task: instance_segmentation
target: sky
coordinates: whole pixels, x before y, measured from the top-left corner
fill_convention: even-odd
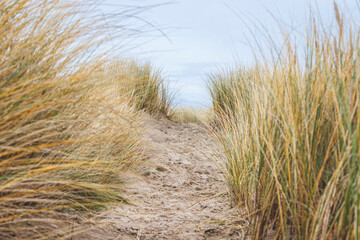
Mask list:
[[[131,29],[139,29],[138,33],[131,41],[131,48],[125,48],[122,57],[126,56],[150,62],[157,68],[161,68],[170,90],[175,94],[174,102],[176,106],[206,107],[210,105],[210,98],[207,88],[207,75],[223,69],[240,65],[251,65],[254,61],[253,51],[255,42],[254,38],[264,43],[264,33],[268,32],[279,45],[282,39],[279,25],[295,32],[300,35],[304,33],[309,17],[310,9],[320,15],[325,26],[330,25],[334,15],[333,0],[172,0],[168,1],[146,0],[104,0],[101,7],[105,13],[111,13],[122,12],[125,8],[139,7],[143,9],[125,20],[123,25]],[[339,0],[337,5],[349,15],[359,19],[359,11],[358,0]]]

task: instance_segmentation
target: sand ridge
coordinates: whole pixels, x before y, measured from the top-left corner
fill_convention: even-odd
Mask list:
[[[221,177],[221,172],[213,160],[217,154],[215,141],[204,130],[200,124],[188,123],[178,123],[163,119],[159,120],[149,119],[146,124],[147,131],[144,137],[148,144],[150,155],[149,164],[141,170],[143,176],[135,176],[129,177],[127,188],[129,198],[133,201],[133,205],[123,205],[112,209],[102,214],[102,222],[107,225],[102,234],[98,232],[91,236],[95,239],[99,238],[106,239],[231,239],[242,239],[243,235],[236,218],[237,214],[236,208],[232,207],[228,198],[227,189]]]

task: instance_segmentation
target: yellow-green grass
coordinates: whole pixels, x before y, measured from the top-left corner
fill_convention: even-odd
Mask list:
[[[242,68],[213,75],[211,89],[216,122],[220,129],[216,134],[226,156],[224,163],[225,175],[233,199],[246,213],[251,223],[250,233],[253,239],[261,239],[272,233],[278,239],[359,239],[360,225],[359,199],[360,191],[360,145],[360,83],[359,28],[346,25],[335,4],[337,28],[334,32],[320,28],[315,19],[307,35],[306,56],[300,54],[296,46],[285,37],[285,53],[279,56],[276,63],[258,64],[251,69]]]
[[[117,79],[116,84],[118,93],[128,100],[128,104],[133,107],[138,111],[144,111],[152,115],[158,116],[161,115],[168,118],[172,115],[171,106],[172,97],[167,90],[161,71],[155,69],[148,63],[144,63],[142,64],[132,60],[114,60],[105,65],[105,71],[113,78]]]
[[[171,118],[171,119],[178,122],[189,123],[210,123],[211,119],[211,113],[210,109],[199,108],[185,107],[174,108]]]
[[[97,19],[87,19],[86,14],[91,6],[88,1],[67,1],[5,0],[0,2],[0,168],[0,239],[46,239],[64,236],[73,228],[75,222],[71,219],[78,210],[89,210],[126,201],[122,196],[121,172],[143,160],[139,130],[141,115],[129,105],[129,95],[118,92],[116,87],[119,83],[119,76],[107,72],[106,53],[99,53],[98,46],[105,42],[93,28],[102,29]],[[129,79],[139,79],[132,70],[121,77],[124,83]],[[163,107],[159,112],[166,112]],[[156,111],[155,103],[152,111]],[[163,94],[164,88],[159,93]]]

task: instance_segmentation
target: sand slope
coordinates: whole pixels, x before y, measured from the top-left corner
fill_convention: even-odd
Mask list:
[[[103,228],[103,233],[97,231],[93,238],[112,239],[242,239],[241,232],[236,226],[236,209],[231,207],[227,195],[226,188],[222,179],[220,170],[216,168],[213,160],[216,153],[216,146],[214,140],[203,131],[200,125],[194,124],[175,123],[165,119],[159,120],[149,119],[146,125],[148,130],[145,134],[150,154],[149,165],[141,170],[142,176],[131,175],[127,184],[128,195],[135,205],[128,205],[117,207],[102,214],[102,222],[107,226]]]

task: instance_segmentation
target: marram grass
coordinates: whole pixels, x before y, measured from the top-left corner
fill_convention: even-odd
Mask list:
[[[75,222],[71,219],[78,210],[87,211],[112,204],[126,201],[122,196],[121,172],[130,166],[143,160],[141,144],[138,131],[142,116],[129,103],[129,96],[115,90],[120,78],[106,71],[105,54],[98,53],[97,47],[103,43],[105,39],[99,39],[97,29],[101,29],[101,23],[94,19],[88,20],[86,16],[87,7],[92,5],[84,1],[73,2],[54,0],[46,1],[24,0],[5,0],[0,3],[0,174],[0,239],[46,239],[64,236],[71,237],[70,228]],[[132,70],[122,76],[122,83],[129,79],[139,79]],[[152,105],[151,111],[167,112],[166,104],[157,111],[156,106],[161,100],[156,99],[156,104]],[[160,88],[150,94],[164,94],[164,89]],[[148,104],[156,97],[152,96]],[[159,79],[156,84],[161,84]]]
[[[211,91],[218,129],[216,133],[227,157],[224,162],[225,176],[234,201],[245,211],[252,224],[249,234],[255,239],[261,239],[270,236],[280,239],[360,239],[360,205],[359,201],[360,189],[360,113],[360,51],[358,28],[346,25],[335,4],[337,29],[331,32],[320,29],[315,22],[307,34],[306,56],[300,54],[295,45],[285,39],[285,53],[280,56],[276,63],[264,65],[258,64],[250,69],[242,68],[212,76]]]
[[[173,112],[171,116],[171,119],[177,122],[188,123],[210,123],[212,114],[211,113],[210,109],[199,108],[185,107],[179,107],[174,109],[173,108]]]
[[[117,88],[118,93],[128,100],[128,104],[133,107],[138,111],[143,111],[155,116],[161,115],[169,118],[172,115],[171,106],[172,97],[169,93],[164,83],[164,79],[162,75],[161,71],[155,69],[148,63],[144,63],[142,64],[135,61],[125,60],[120,61],[118,60],[114,60],[105,65],[105,70],[112,78],[116,79],[115,85]]]

